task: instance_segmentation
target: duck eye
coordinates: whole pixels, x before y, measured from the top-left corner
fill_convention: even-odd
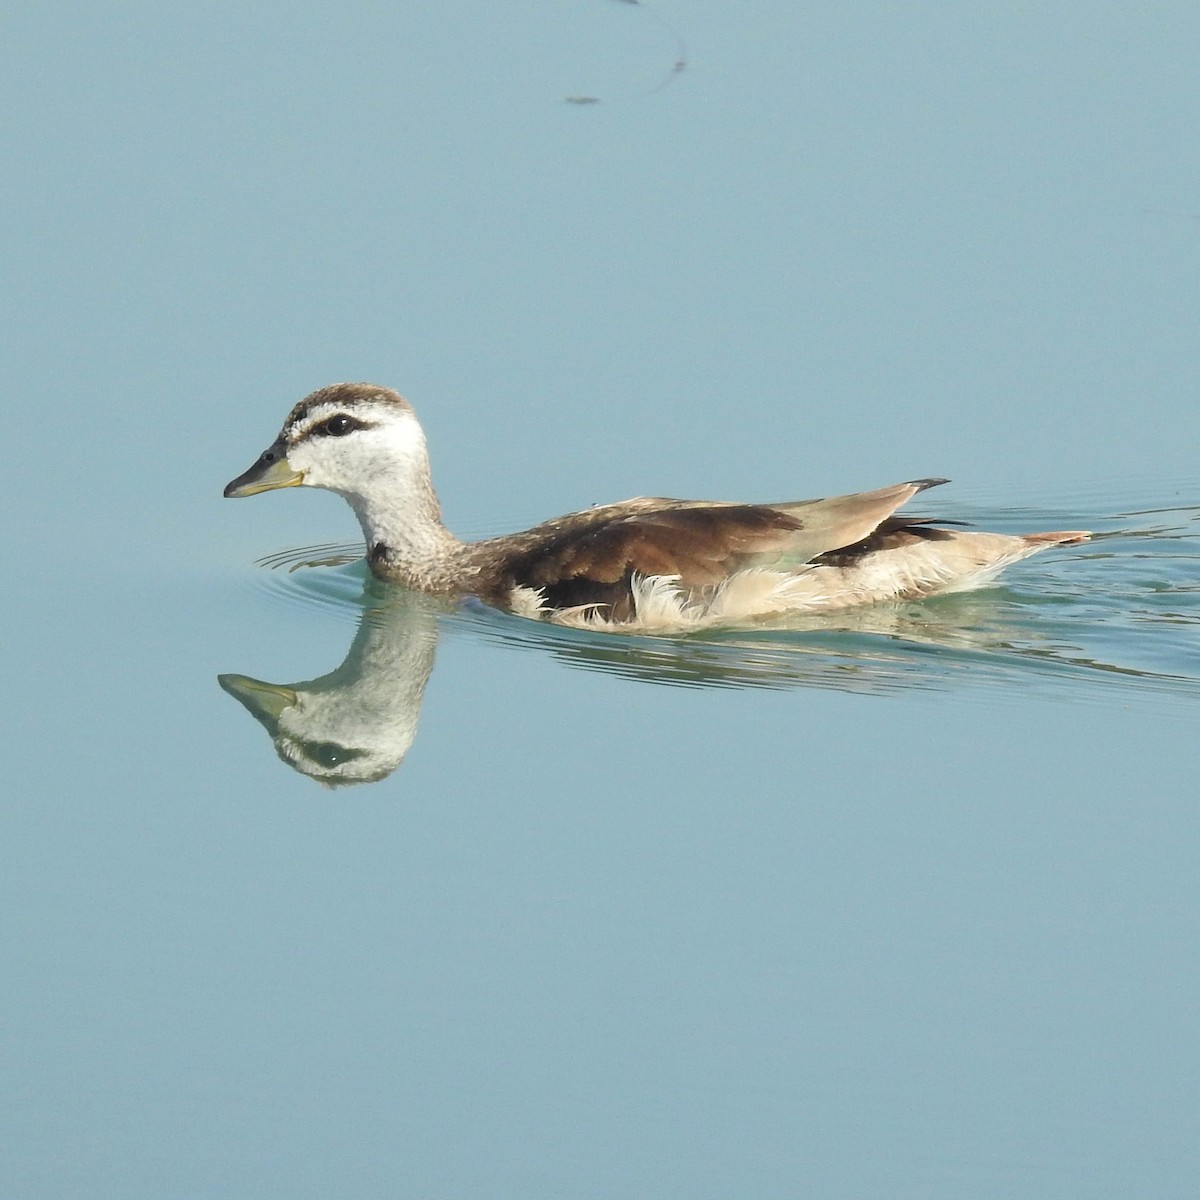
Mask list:
[[[344,436],[353,430],[362,427],[354,419],[343,413],[339,413],[332,416],[318,426],[314,432],[323,435],[338,437]]]

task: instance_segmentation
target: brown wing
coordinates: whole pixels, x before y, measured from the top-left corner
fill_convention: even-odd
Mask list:
[[[540,590],[551,609],[593,604],[608,606],[616,619],[628,615],[633,575],[676,575],[685,586],[700,587],[720,581],[752,557],[781,557],[799,525],[796,519],[774,509],[753,506],[685,507],[661,509],[586,520],[590,514],[578,514],[579,522],[554,522],[555,534],[508,558],[505,573],[506,591],[517,585]]]
[[[777,505],[718,504],[645,498],[567,516],[505,540],[498,590],[506,599],[514,585],[540,590],[551,609],[592,604],[608,606],[615,620],[628,615],[633,574],[677,576],[684,586],[698,588],[717,583],[736,571],[753,566],[800,565],[821,554],[856,544],[871,534],[902,502],[934,481],[920,481],[855,495]]]
[[[880,527],[895,510],[917,493],[948,482],[940,477],[910,481],[871,491],[810,501],[788,502],[770,506],[799,519],[804,531],[793,547],[797,562],[809,561],[818,556],[855,545],[867,538]],[[908,519],[902,518],[900,524],[907,523]]]

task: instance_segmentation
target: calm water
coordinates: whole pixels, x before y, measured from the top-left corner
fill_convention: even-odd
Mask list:
[[[1196,293],[1200,256],[1196,5],[898,6],[515,0],[507,5],[59,5],[14,8],[0,40],[7,286],[0,290],[9,416],[3,440],[5,784],[0,802],[0,1198],[727,1200],[1192,1199],[1200,1173],[1200,897]],[[422,414],[450,526],[477,537],[620,496],[811,497],[948,474],[926,511],[1005,531],[1092,527],[1098,538],[1018,564],[996,589],[781,628],[684,639],[633,639],[549,629],[472,606],[437,606],[369,582],[338,499],[299,491],[230,504],[219,490],[263,449],[300,395],[341,378],[401,387]]]
[[[196,626],[178,573],[137,587],[138,618],[95,638],[68,592],[41,598],[55,648],[17,661],[24,710],[9,814],[6,1167],[13,1195],[640,1195],[1185,1196],[1196,1169],[1195,771],[1197,506],[1100,504],[1092,497],[1046,511],[938,506],[947,515],[1014,529],[1092,523],[1100,538],[1017,566],[1004,587],[792,629],[688,639],[631,639],[550,629],[471,605],[454,609],[371,582],[349,546],[280,551],[207,580],[221,619]]]

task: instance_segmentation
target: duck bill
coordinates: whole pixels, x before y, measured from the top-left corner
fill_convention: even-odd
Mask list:
[[[283,441],[277,441],[270,446],[249,469],[230,482],[225,488],[223,494],[227,498],[243,497],[274,489],[302,485],[304,478],[303,472],[295,470],[289,465]]]
[[[299,697],[294,689],[281,685],[274,685],[253,678],[235,674],[223,674],[218,676],[218,682],[223,689],[238,700],[256,719],[269,728],[276,724],[283,711],[297,703]]]

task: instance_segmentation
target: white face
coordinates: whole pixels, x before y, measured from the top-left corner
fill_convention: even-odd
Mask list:
[[[412,410],[387,401],[365,398],[348,403],[324,402],[313,406],[283,430],[288,466],[303,474],[303,485],[331,490],[348,497],[359,497],[384,488],[394,488],[428,469],[424,435]]]

